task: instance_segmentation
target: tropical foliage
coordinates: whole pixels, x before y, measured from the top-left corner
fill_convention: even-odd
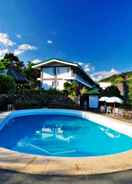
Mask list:
[[[19,59],[20,58],[16,56],[12,53],[7,53],[0,61],[0,72],[1,74],[5,74],[7,72],[3,72],[9,69],[14,69],[25,76],[28,81],[29,81],[27,85],[23,84],[23,86],[32,87],[34,88],[38,85],[37,78],[39,75],[39,74],[38,70],[32,68],[33,64],[30,62],[29,61],[27,65],[26,65]],[[17,84],[18,87],[22,86],[22,85]]]
[[[126,83],[128,90],[127,101],[128,105],[131,105],[132,107],[132,71],[128,72],[126,72],[118,75],[114,75],[108,78],[101,80],[103,82],[110,82],[115,86],[117,86],[119,83],[124,82]]]
[[[30,82],[30,86],[33,87],[35,87],[40,84],[39,83],[37,80],[37,79],[40,75],[40,72],[36,69],[32,68],[33,64],[29,61],[27,65],[23,68],[22,72]]]
[[[16,97],[15,108],[17,109],[30,108],[34,108],[51,107],[56,107],[70,108],[75,107],[75,104],[71,99],[64,95],[65,94],[61,91],[58,91],[54,89],[51,89],[47,91],[43,90],[35,89],[24,89],[23,91],[16,93]]]
[[[0,75],[0,94],[11,94],[15,93],[16,89],[16,84],[13,78],[9,76],[6,76]]]
[[[81,96],[85,94],[86,95],[95,95],[100,94],[100,93],[99,89],[95,88],[91,88],[83,86],[84,87],[80,87],[78,83],[75,81],[71,82],[65,82],[64,84],[64,88],[68,93],[68,94],[72,96],[76,96],[81,95]]]
[[[114,96],[121,97],[121,95],[119,89],[115,86],[114,85],[112,86],[107,87],[105,90],[103,90],[101,95],[103,96],[112,97]]]
[[[6,69],[6,67],[2,61],[0,61],[0,70],[2,70]]]
[[[70,95],[74,97],[78,96],[80,94],[80,90],[79,85],[76,81],[71,81],[73,82],[65,82],[64,85],[64,91],[65,89],[68,93]]]
[[[5,55],[0,61],[1,64],[0,65],[3,65],[5,69],[6,68],[11,67],[12,66],[18,69],[19,70],[21,70],[24,65],[22,61],[20,61],[20,59],[12,53],[9,53],[5,54]]]

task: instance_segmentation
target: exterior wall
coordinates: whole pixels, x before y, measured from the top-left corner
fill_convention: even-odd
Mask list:
[[[42,83],[41,87],[46,90],[51,89],[49,88],[53,88],[52,85],[53,81],[51,80],[43,80]]]
[[[58,80],[57,90],[58,89],[59,90],[63,90],[64,88],[64,83],[67,81],[65,80]]]
[[[75,80],[84,85],[90,87],[92,87],[87,81],[83,80],[81,76],[77,75],[73,70],[71,66],[64,66],[66,65],[61,66],[55,65],[57,66],[50,65],[48,66],[46,66],[41,69],[41,76],[40,81],[41,79],[41,85],[42,83],[41,87],[47,90],[51,88],[55,88],[59,90],[63,90],[64,88],[64,84],[65,82],[71,80],[69,81]]]
[[[64,88],[64,83],[68,80],[73,78],[73,74],[72,69],[71,67],[52,66],[53,67],[46,67],[42,68],[41,77],[41,81],[42,85],[41,87],[47,90],[51,88],[55,88],[59,90],[63,90]]]
[[[64,88],[64,83],[68,80],[54,80],[50,79],[52,80],[43,80],[42,83],[42,88],[47,90],[51,88],[55,88],[59,90],[63,90]]]

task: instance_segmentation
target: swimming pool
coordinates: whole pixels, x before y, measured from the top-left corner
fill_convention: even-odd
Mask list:
[[[0,129],[0,146],[11,150],[19,152],[32,154],[36,155],[40,155],[60,157],[85,157],[109,155],[113,154],[127,151],[132,148],[132,141],[131,137],[113,129],[109,127],[108,122],[105,122],[107,126],[104,126],[104,123],[100,124],[101,123],[93,121],[88,117],[83,115],[81,111],[65,110],[58,110],[54,109],[50,110],[43,110],[37,109],[39,110],[29,110],[17,111],[10,114],[2,123]]]

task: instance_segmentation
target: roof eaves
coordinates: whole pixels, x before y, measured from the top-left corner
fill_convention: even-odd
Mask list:
[[[89,78],[91,82],[95,84],[97,87],[98,85],[90,76],[80,65],[79,66],[78,64],[79,69]]]
[[[54,58],[56,59],[52,58],[54,59],[50,59],[42,62],[31,67],[33,68],[37,68],[45,65],[53,62],[56,62],[69,65],[78,67],[80,66],[76,63],[68,62],[69,61],[64,61]]]

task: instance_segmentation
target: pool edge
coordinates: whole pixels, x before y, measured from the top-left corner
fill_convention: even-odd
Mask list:
[[[5,169],[12,170],[20,172],[34,174],[55,175],[87,175],[100,174],[109,173],[128,170],[132,168],[132,150],[128,151],[124,153],[114,154],[109,156],[95,157],[90,157],[72,158],[60,157],[56,158],[52,157],[37,156],[21,153],[19,153],[2,148],[0,148],[0,169]]]

